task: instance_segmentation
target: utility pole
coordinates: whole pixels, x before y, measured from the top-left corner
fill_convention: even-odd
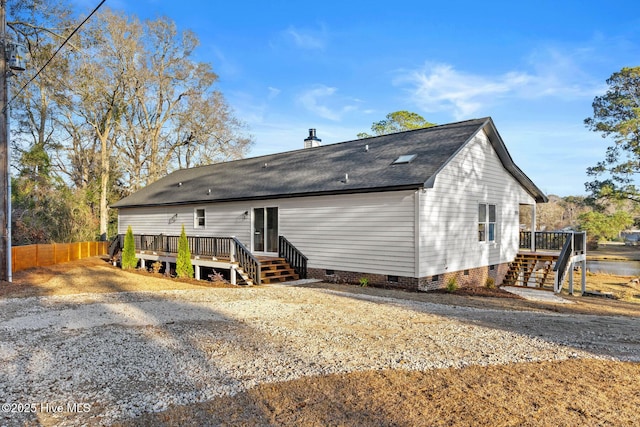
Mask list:
[[[6,5],[6,0],[0,0],[0,110],[0,220],[0,231],[1,235],[0,250],[0,279],[6,281],[11,281],[10,250],[11,252],[10,222],[11,214],[10,210],[11,195],[9,192],[10,181],[9,174],[9,152],[8,129],[9,115],[7,89],[7,60]]]

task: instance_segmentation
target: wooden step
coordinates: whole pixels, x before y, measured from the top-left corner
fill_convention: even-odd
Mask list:
[[[287,262],[284,258],[260,258],[261,268],[261,283],[265,284],[286,282],[287,281],[298,280],[299,276],[291,266]]]
[[[526,253],[528,254],[519,253],[514,260],[509,264],[509,268],[503,281],[503,285],[514,285],[527,286],[531,281],[538,286],[553,285],[554,280],[554,276],[552,268],[557,260],[557,256],[548,254]]]

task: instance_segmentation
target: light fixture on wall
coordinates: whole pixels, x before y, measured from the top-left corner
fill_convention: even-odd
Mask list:
[[[178,214],[177,213],[173,215],[169,220],[169,224],[172,224],[176,222],[178,217]]]
[[[243,216],[244,219],[248,218],[249,213],[248,210],[246,211],[244,211]]]

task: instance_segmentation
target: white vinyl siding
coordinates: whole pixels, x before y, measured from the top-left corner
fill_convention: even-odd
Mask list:
[[[536,204],[534,200],[502,165],[484,131],[480,131],[438,174],[433,187],[420,196],[419,252],[418,275],[422,277],[503,263],[512,261],[518,251],[519,237],[519,204]],[[495,241],[479,242],[479,204],[495,205]]]
[[[278,207],[280,233],[308,257],[310,268],[316,268],[413,277],[415,270],[415,202],[414,191],[391,192],[290,198],[258,201],[218,203],[199,206],[190,205],[170,207],[128,208],[119,209],[119,233],[125,233],[129,224],[135,234],[157,234],[178,235],[183,224],[188,235],[201,236],[237,236],[247,247],[251,248],[252,221],[250,217],[253,209],[267,206]],[[194,209],[203,208],[206,212],[206,230],[194,228]]]

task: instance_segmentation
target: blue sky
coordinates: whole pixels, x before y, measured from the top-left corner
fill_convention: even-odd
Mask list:
[[[315,128],[324,144],[350,140],[392,111],[403,110],[415,111],[433,123],[446,123],[491,115],[516,164],[546,193],[563,196],[585,194],[586,168],[603,159],[608,141],[584,128],[583,120],[591,115],[593,98],[606,92],[606,78],[623,67],[640,65],[640,5],[637,1],[541,0],[535,2],[407,1],[333,1],[300,2],[286,1],[233,1],[107,0],[105,6],[152,19],[165,15],[173,19],[180,29],[194,30],[201,42],[196,59],[211,63],[219,78],[218,87],[241,120],[245,121],[256,142],[249,155],[253,156],[301,148],[310,128]],[[74,0],[78,13],[87,14],[99,1]]]

